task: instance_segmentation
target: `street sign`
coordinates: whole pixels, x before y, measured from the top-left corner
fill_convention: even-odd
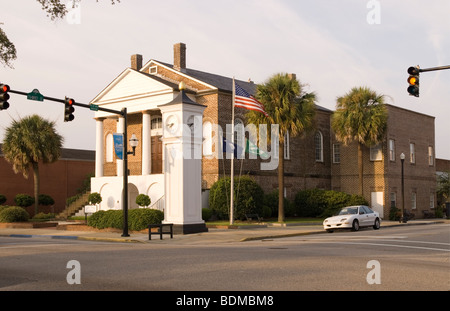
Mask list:
[[[91,111],[98,111],[99,110],[99,106],[94,104],[90,104],[89,108],[90,108]]]
[[[40,101],[44,101],[44,96],[41,94],[40,94],[38,89],[34,89],[33,91],[27,94],[27,99],[30,100]]]
[[[113,134],[114,148],[115,152],[118,159],[122,160],[123,158],[124,147],[123,138],[123,134],[121,133],[115,133]]]

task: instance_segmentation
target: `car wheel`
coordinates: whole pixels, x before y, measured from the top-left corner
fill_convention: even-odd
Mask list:
[[[373,229],[376,230],[378,230],[380,227],[380,220],[377,218],[375,221],[374,226],[373,224]]]
[[[352,230],[354,231],[358,231],[359,229],[359,221],[355,219],[352,224]]]

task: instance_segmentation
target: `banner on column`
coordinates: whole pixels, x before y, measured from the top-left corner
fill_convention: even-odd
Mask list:
[[[121,133],[114,133],[113,136],[114,143],[114,147],[115,153],[118,159],[123,160],[123,149],[124,151],[123,134]]]

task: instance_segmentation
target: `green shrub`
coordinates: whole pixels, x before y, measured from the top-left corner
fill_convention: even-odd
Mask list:
[[[0,195],[0,205],[6,202],[7,199],[5,195],[1,194]]]
[[[245,219],[245,214],[262,214],[262,210],[264,201],[264,193],[261,187],[249,176],[243,176],[241,177],[235,177],[234,182],[234,207],[235,205],[234,216],[237,219]],[[230,195],[230,191],[231,177],[225,177],[220,179],[215,183],[213,185],[210,190],[209,201],[209,206],[215,215],[220,219],[229,219]]]
[[[51,219],[55,218],[56,214],[54,213],[45,213],[41,212],[37,214],[31,219],[37,219],[42,220],[47,219]]]
[[[368,202],[362,197],[358,195],[351,195],[344,192],[330,190],[312,189],[297,192],[295,199],[295,209],[298,216],[303,217],[329,217],[335,215],[342,207],[354,205],[368,205]]]
[[[24,207],[24,208],[30,206],[34,204],[35,200],[34,198],[29,195],[25,194],[17,194],[15,198],[14,197],[14,201],[17,206]]]
[[[49,206],[54,205],[55,203],[54,199],[50,196],[45,194],[40,194],[38,197],[38,202],[40,205]]]
[[[10,207],[2,208],[0,211],[0,222],[5,222],[7,223],[12,222],[17,222],[28,221],[29,217],[29,215],[27,211],[23,208],[18,206],[8,206]]]
[[[266,216],[262,216],[263,218],[276,217],[278,216],[279,199],[279,193],[278,189],[276,189],[271,192],[267,194],[264,195],[264,205],[266,209],[264,212],[264,207],[262,213],[262,214]],[[284,206],[285,216],[289,217],[297,215],[297,214],[292,203],[286,198],[284,198]],[[269,211],[270,208],[270,213]]]
[[[148,228],[148,224],[160,224],[164,219],[164,215],[162,211],[153,209],[144,208],[135,209],[129,210],[128,220],[129,224],[129,229],[137,231],[142,230]]]
[[[164,218],[164,215],[162,211],[150,209],[142,208],[140,209],[133,209],[128,211],[128,228],[131,230],[142,230],[148,227],[149,224],[161,223]],[[107,211],[101,210],[94,213],[89,217],[88,221],[88,225],[100,229],[108,228],[112,228],[123,229],[123,210],[109,210]]]
[[[102,198],[100,194],[97,192],[93,192],[95,193],[90,193],[88,197],[88,201],[92,204],[98,204],[102,202]]]
[[[213,213],[212,209],[208,208],[202,208],[202,218],[205,222],[212,218]]]
[[[143,194],[139,194],[136,198],[136,204],[137,204],[142,207],[146,207],[150,205],[151,201],[150,197],[147,195]]]

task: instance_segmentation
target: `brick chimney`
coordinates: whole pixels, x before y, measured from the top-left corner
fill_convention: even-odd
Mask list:
[[[131,68],[136,70],[140,70],[142,67],[142,59],[143,61],[142,55],[138,54],[135,54],[131,56]]]
[[[183,43],[178,43],[174,45],[174,64],[173,68],[176,70],[184,72],[186,71],[186,45]]]

